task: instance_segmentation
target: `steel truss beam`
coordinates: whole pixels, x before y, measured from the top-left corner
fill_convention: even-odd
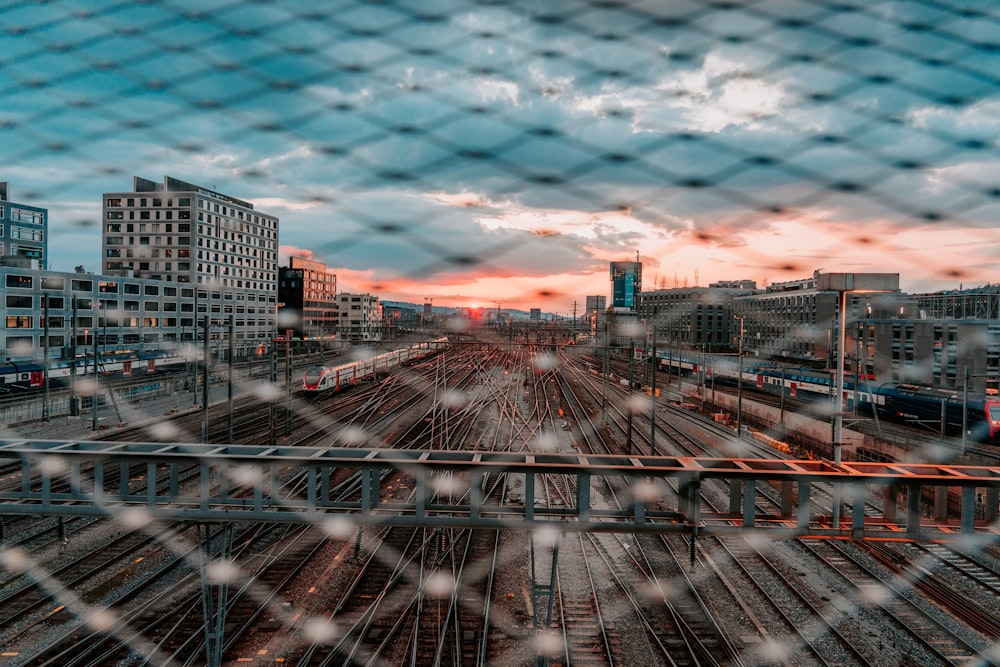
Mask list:
[[[321,523],[340,516],[360,525],[533,529],[548,526],[564,531],[639,533],[682,533],[695,536],[755,533],[774,538],[809,537],[909,540],[995,539],[998,535],[997,512],[1000,468],[935,464],[845,463],[839,466],[824,461],[592,455],[561,453],[378,450],[374,449],[58,441],[0,440],[0,466],[16,462],[21,472],[0,480],[0,514],[69,516],[112,515],[128,510],[145,512],[152,519],[222,522],[243,521]],[[573,506],[544,503],[540,488],[543,475],[570,475],[578,489]],[[623,484],[630,493],[625,508],[595,506],[590,490],[601,477]],[[831,483],[839,488],[847,510],[838,525],[831,525],[831,515],[817,514],[808,501],[829,496]],[[490,476],[509,474],[518,497],[504,502],[479,490]],[[282,482],[299,473],[307,482],[303,491],[291,491]],[[728,495],[727,507],[714,512],[702,501]],[[412,494],[402,499],[399,483],[391,493],[383,481],[389,474]],[[885,508],[881,516],[865,516],[865,501]],[[759,503],[764,492],[777,502]],[[342,481],[352,474],[352,487]]]

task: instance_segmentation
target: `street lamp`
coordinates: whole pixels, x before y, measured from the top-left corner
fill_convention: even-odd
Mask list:
[[[837,346],[836,387],[836,409],[834,415],[834,441],[833,445],[834,463],[840,465],[842,458],[844,376],[847,293],[895,292],[899,290],[899,275],[886,273],[869,273],[853,274],[831,273],[817,275],[817,290],[822,291],[837,291],[839,296],[839,316]]]
[[[847,299],[847,293],[895,292],[899,290],[899,275],[886,273],[861,273],[857,274],[839,273],[816,274],[816,288],[820,291],[838,291],[839,312],[836,377],[836,406],[834,414],[833,452],[835,465],[841,465],[842,459],[845,342]],[[839,486],[835,485],[832,512],[832,525],[839,528],[841,511]]]

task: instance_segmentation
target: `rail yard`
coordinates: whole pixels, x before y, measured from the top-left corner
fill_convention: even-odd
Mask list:
[[[882,541],[839,539],[752,539],[747,536],[514,529],[410,526],[352,520],[351,513],[319,512],[305,525],[249,521],[163,522],[131,509],[94,517],[3,516],[0,558],[0,651],[5,665],[523,665],[986,665],[1000,661],[1000,550],[993,541]],[[436,343],[392,365],[317,392],[298,374],[286,388],[255,378],[234,403],[172,414],[100,434],[111,441],[142,443],[228,443],[256,447],[394,450],[428,458],[435,452],[529,454],[539,460],[561,453],[631,456],[795,458],[799,454],[735,433],[727,422],[700,413],[661,375],[656,399],[628,381],[623,360],[611,363],[612,376],[587,349],[467,338]],[[346,466],[316,479],[275,463],[267,480],[239,466],[212,482],[251,500],[263,485],[280,486],[288,496],[312,497],[318,485],[335,501],[373,492],[381,502],[414,502],[422,472],[395,468],[365,478]],[[461,480],[457,474],[436,476],[428,504],[446,506],[451,498],[473,493],[502,504],[529,501],[537,508],[569,508],[580,501],[579,477],[544,473],[527,488],[526,477],[499,471]],[[613,475],[601,475],[586,490],[591,506],[617,511],[631,503],[636,489]],[[670,479],[649,482],[648,508],[664,510],[682,505],[686,490]],[[704,483],[699,499],[706,511],[723,512],[733,495],[722,479]],[[817,484],[807,499],[815,516],[836,514],[837,490]],[[761,484],[754,498],[759,513],[781,512],[781,484]],[[146,466],[120,466],[115,482],[139,494],[150,477]],[[21,478],[26,467],[3,461],[0,489],[32,488],[39,480]],[[198,465],[172,472],[171,483],[198,485]],[[868,499],[863,514],[884,517],[887,509]]]

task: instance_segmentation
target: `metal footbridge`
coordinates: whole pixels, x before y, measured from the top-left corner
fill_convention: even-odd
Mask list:
[[[228,522],[243,521],[317,523],[336,515],[360,524],[529,530],[552,525],[560,530],[630,533],[682,533],[694,536],[752,534],[777,538],[827,538],[941,541],[996,538],[1000,468],[933,464],[850,463],[804,460],[593,455],[578,453],[447,451],[32,440],[0,440],[0,466],[9,471],[0,483],[0,515],[111,516],[128,510],[145,512],[152,519]],[[572,505],[546,503],[539,492],[542,475],[571,476],[576,499]],[[627,500],[620,509],[595,502],[594,485],[604,477],[627,489]],[[502,474],[514,477],[518,491],[503,501],[483,491],[483,480]],[[707,510],[702,496],[715,479],[728,483],[728,506],[718,512]],[[844,511],[819,515],[810,500],[826,493]],[[386,491],[381,481],[388,476],[407,480],[407,494]],[[357,490],[345,496],[337,481],[356,472]],[[281,482],[298,473],[306,485],[290,491]],[[781,500],[776,503],[757,502],[766,487]],[[884,508],[873,516],[872,506]]]
[[[736,534],[786,538],[922,540],[988,544],[996,540],[1000,468],[927,464],[844,463],[807,460],[588,455],[577,453],[439,451],[34,440],[0,440],[0,530],[4,515],[117,517],[139,526],[161,519],[196,522],[204,556],[201,565],[206,665],[221,666],[229,587],[210,576],[209,562],[230,559],[234,522],[312,523],[320,529],[359,530],[366,525],[467,528],[685,534],[691,538]],[[535,572],[532,540],[532,597],[537,609],[551,605],[557,550],[554,545],[548,582]],[[575,493],[572,504],[549,502],[542,489],[545,475],[567,476]],[[622,507],[608,507],[599,490],[606,480],[626,492]],[[487,491],[498,475],[507,475],[509,493],[502,499]],[[703,499],[708,492],[729,502],[724,511],[710,511]],[[826,505],[837,508],[829,515],[817,514],[811,499],[826,493]],[[549,626],[535,614],[535,629]],[[222,524],[212,538],[211,524]]]

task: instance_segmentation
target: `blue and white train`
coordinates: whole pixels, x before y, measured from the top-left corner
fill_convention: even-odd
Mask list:
[[[303,392],[308,395],[319,395],[336,391],[388,372],[389,370],[428,356],[444,348],[448,342],[448,338],[441,338],[436,340],[420,343],[372,357],[357,360],[333,367],[316,365],[306,369],[303,379]]]
[[[860,413],[870,414],[874,411],[880,418],[940,432],[943,424],[946,434],[960,435],[964,424],[974,439],[984,441],[1000,441],[1000,400],[994,395],[966,397],[961,391],[909,384],[889,383],[880,384],[870,375],[858,378],[849,373],[844,378],[843,410],[852,410],[856,407]],[[744,360],[741,385],[804,401],[832,401],[836,391],[836,377],[832,372],[814,369],[772,366],[756,366]],[[670,359],[669,352],[658,351],[660,369],[678,371],[683,375],[697,375],[703,371],[707,380],[713,377],[716,382],[735,385],[740,374],[737,361],[731,357],[713,356],[697,360],[685,357]]]

